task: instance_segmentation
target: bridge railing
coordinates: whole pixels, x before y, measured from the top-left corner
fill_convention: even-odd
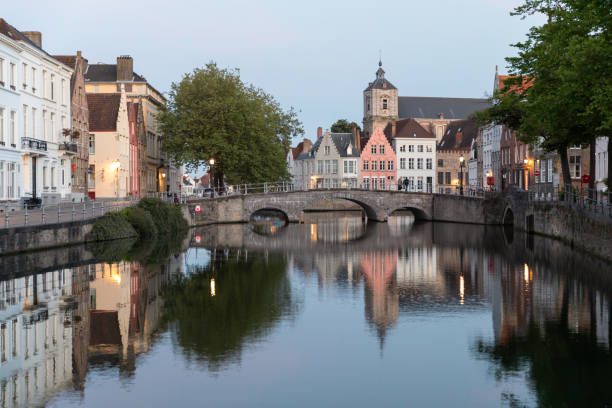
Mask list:
[[[413,184],[400,185],[393,183],[378,184],[336,183],[331,183],[328,185],[304,185],[299,183],[281,182],[271,182],[244,184],[228,185],[218,188],[208,188],[200,192],[196,192],[190,196],[178,195],[179,202],[182,203],[195,199],[208,198],[215,198],[221,196],[228,196],[254,194],[261,194],[298,191],[310,191],[333,190],[343,189],[348,190],[391,191],[396,191],[416,193],[431,193],[447,195],[459,195],[484,198],[485,191],[481,188],[475,188],[455,186],[445,186],[436,190],[431,184],[425,184],[421,185]],[[162,195],[158,198],[172,200],[172,194],[165,198],[165,193],[158,193]]]
[[[530,201],[539,202],[553,202],[577,208],[608,217],[612,217],[612,193],[586,189],[576,189],[566,190],[562,188],[555,188],[554,190],[545,192],[533,191],[528,191],[528,197]]]

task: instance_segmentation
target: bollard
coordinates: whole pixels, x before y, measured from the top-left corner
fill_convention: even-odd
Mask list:
[[[75,205],[73,203],[72,208],[72,221],[74,221],[75,217],[75,213],[76,213],[75,209]]]
[[[45,207],[43,205],[42,210],[42,217],[41,215],[42,221],[41,219],[43,225],[44,224],[46,223],[45,211]]]
[[[24,225],[27,225],[28,223],[28,214],[27,210],[28,208],[26,204],[25,210],[24,221]]]
[[[59,224],[61,220],[61,205],[58,205],[58,214],[57,212],[58,217],[57,218]]]
[[[8,228],[9,224],[9,217],[8,210],[5,210],[5,227]]]

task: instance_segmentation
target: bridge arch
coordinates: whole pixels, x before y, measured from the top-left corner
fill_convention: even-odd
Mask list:
[[[389,212],[388,216],[390,216],[399,211],[411,211],[414,216],[415,220],[423,221],[424,220],[431,220],[432,217],[423,209],[415,206],[402,206],[404,207],[399,207],[394,209]]]
[[[266,212],[275,212],[281,215],[285,222],[289,222],[290,219],[288,214],[286,210],[272,206],[264,206],[264,207],[256,209],[252,211],[251,212],[249,216],[249,221],[252,221],[254,217],[258,215],[262,215],[262,216],[266,214]]]
[[[502,224],[505,225],[514,225],[514,213],[511,208],[507,206],[504,211],[504,214],[502,220]]]

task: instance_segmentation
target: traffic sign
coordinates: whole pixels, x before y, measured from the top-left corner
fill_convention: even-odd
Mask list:
[[[199,235],[195,235],[195,241],[197,244],[201,243],[201,236]]]
[[[199,214],[201,211],[201,207],[200,205],[196,205],[194,210],[196,214]]]
[[[537,176],[535,177],[540,176],[540,172],[539,170],[535,170],[534,173],[534,175]]]
[[[590,175],[586,174],[583,174],[581,178],[581,182],[584,184],[586,184],[590,183]]]

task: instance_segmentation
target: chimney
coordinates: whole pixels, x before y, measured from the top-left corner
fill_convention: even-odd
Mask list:
[[[304,137],[302,152],[305,153],[309,152],[311,149],[313,144],[309,139],[305,138]]]
[[[133,60],[131,56],[125,55],[117,58],[117,81],[133,81]]]
[[[22,31],[22,34],[26,36],[26,37],[40,48],[42,48],[42,36],[41,32],[37,31]]]
[[[391,124],[391,137],[394,138],[395,138],[396,134],[396,123],[394,120]]]
[[[360,144],[360,131],[358,127],[357,126],[353,126],[352,130],[353,138],[353,144],[356,148],[359,153],[361,153]]]
[[[455,142],[458,149],[461,145],[463,134],[462,130],[456,133],[456,138]]]
[[[321,137],[323,133],[322,132],[322,127],[318,127],[317,130],[317,139]]]

